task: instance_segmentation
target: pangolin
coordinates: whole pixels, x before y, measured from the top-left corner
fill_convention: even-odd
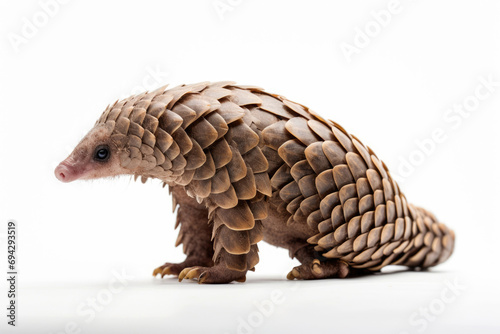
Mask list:
[[[385,165],[370,148],[333,121],[325,119],[306,107],[278,95],[268,93],[259,87],[238,85],[232,82],[204,83],[167,88],[163,87],[118,101],[107,107],[94,126],[66,159],[57,166],[54,173],[60,181],[69,182],[78,179],[90,179],[127,174],[145,181],[149,178],[157,178],[169,187],[177,213],[176,228],[181,225],[176,246],[182,243],[186,259],[181,263],[166,263],[154,270],[153,275],[177,275],[179,279],[196,279],[200,283],[214,283],[245,282],[247,270],[254,270],[259,260],[257,244],[262,240],[289,250],[289,255],[302,263],[289,272],[287,279],[315,279],[352,276],[378,271],[386,265],[401,265],[413,268],[428,268],[444,261],[453,253],[455,233],[438,221],[433,214],[409,203]]]

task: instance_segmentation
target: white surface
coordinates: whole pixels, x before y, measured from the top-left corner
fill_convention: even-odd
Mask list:
[[[498,333],[498,302],[482,297],[489,294],[492,285],[481,286],[472,284],[481,276],[471,277],[463,274],[435,271],[437,272],[397,273],[348,280],[294,281],[284,281],[282,276],[249,275],[250,279],[244,284],[204,286],[191,282],[180,284],[173,278],[161,280],[145,279],[136,279],[130,282],[120,291],[108,299],[108,285],[105,281],[98,283],[35,284],[23,290],[20,302],[26,315],[20,317],[21,330],[28,330],[34,333],[55,333],[63,330],[70,323],[83,333],[286,333],[319,332],[356,333],[369,331],[375,333],[441,333],[445,332],[468,333],[478,330],[482,333]]]
[[[256,304],[270,298],[273,289],[285,298],[261,324],[250,329],[255,333],[294,333],[299,331],[413,333],[472,332],[497,333],[500,293],[497,283],[499,219],[496,213],[500,197],[499,157],[500,87],[495,87],[466,118],[447,113],[449,109],[472,99],[484,77],[500,81],[500,4],[495,1],[403,1],[389,23],[348,61],[340,47],[354,43],[359,30],[374,25],[373,13],[388,8],[389,1],[253,1],[221,0],[233,7],[220,18],[212,1],[71,1],[65,4],[16,51],[9,40],[43,10],[37,0],[0,3],[0,233],[4,233],[7,219],[16,219],[19,225],[19,293],[18,328],[7,328],[5,315],[1,313],[1,333],[60,333],[71,320],[80,325],[82,333],[186,332],[237,333],[240,319],[258,318]],[[337,122],[371,146],[395,174],[408,167],[401,162],[419,154],[416,142],[426,141],[439,128],[445,137],[402,181],[402,187],[411,202],[426,207],[457,232],[456,252],[448,262],[428,272],[407,272],[355,279],[288,283],[283,278],[296,262],[289,259],[286,251],[262,244],[257,272],[248,274],[247,284],[208,286],[150,279],[152,269],[166,261],[181,261],[182,250],[172,248],[176,238],[168,193],[157,182],[135,183],[126,178],[63,185],[54,178],[53,170],[93,124],[107,104],[132,93],[169,83],[174,85],[203,81],[229,80],[257,85],[306,105]],[[104,295],[115,270],[134,276],[90,322],[76,310],[86,299]],[[443,302],[441,292],[454,280],[465,287],[453,301]],[[443,311],[423,325],[420,307]],[[0,268],[6,268],[5,239],[0,244]],[[1,305],[6,305],[6,284],[0,283]]]

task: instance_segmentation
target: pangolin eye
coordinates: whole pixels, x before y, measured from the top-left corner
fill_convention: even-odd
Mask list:
[[[108,160],[110,156],[110,152],[108,147],[106,146],[100,146],[96,148],[94,156],[94,160],[103,162]]]

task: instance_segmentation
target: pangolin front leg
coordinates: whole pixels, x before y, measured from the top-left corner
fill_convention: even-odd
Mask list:
[[[254,203],[247,203],[247,201],[239,201],[235,207],[225,209],[220,207],[212,208],[210,210],[213,223],[214,259],[215,265],[212,267],[197,266],[184,269],[179,275],[179,281],[185,278],[192,279],[197,279],[199,283],[228,283],[233,281],[244,282],[246,279],[246,272],[253,269],[259,260],[257,243],[263,238],[262,228],[262,224],[260,220],[255,220],[256,212],[261,210],[262,206]]]
[[[211,239],[212,229],[208,223],[208,209],[203,205],[197,203],[193,198],[189,197],[181,187],[176,186],[171,188],[175,209],[175,204],[179,205],[177,216],[176,226],[180,224],[180,230],[176,245],[183,244],[183,250],[186,255],[185,261],[178,263],[172,263],[168,262],[157,268],[153,271],[153,276],[160,274],[162,278],[166,275],[174,275],[178,276],[184,268],[195,266],[204,266],[209,267],[213,266],[213,245]]]

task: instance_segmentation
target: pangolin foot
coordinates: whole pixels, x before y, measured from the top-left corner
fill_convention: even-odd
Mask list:
[[[291,280],[298,279],[308,280],[312,279],[335,278],[343,278],[347,276],[350,272],[349,267],[347,263],[341,260],[319,261],[318,259],[314,259],[312,262],[306,263],[299,266],[293,268],[287,275],[287,279]]]
[[[186,278],[187,279],[197,279],[199,283],[209,283],[213,284],[222,283],[229,283],[233,281],[241,282],[245,282],[246,278],[246,273],[244,272],[236,271],[228,269],[224,264],[211,267],[204,267],[200,266],[190,267],[183,269],[178,276],[179,282]]]
[[[186,268],[197,265],[201,265],[212,266],[213,264],[211,259],[206,260],[194,259],[187,259],[183,262],[179,263],[170,263],[168,262],[157,268],[153,271],[153,276],[158,276],[156,275],[161,274],[161,279],[166,275],[173,275],[177,276]]]

